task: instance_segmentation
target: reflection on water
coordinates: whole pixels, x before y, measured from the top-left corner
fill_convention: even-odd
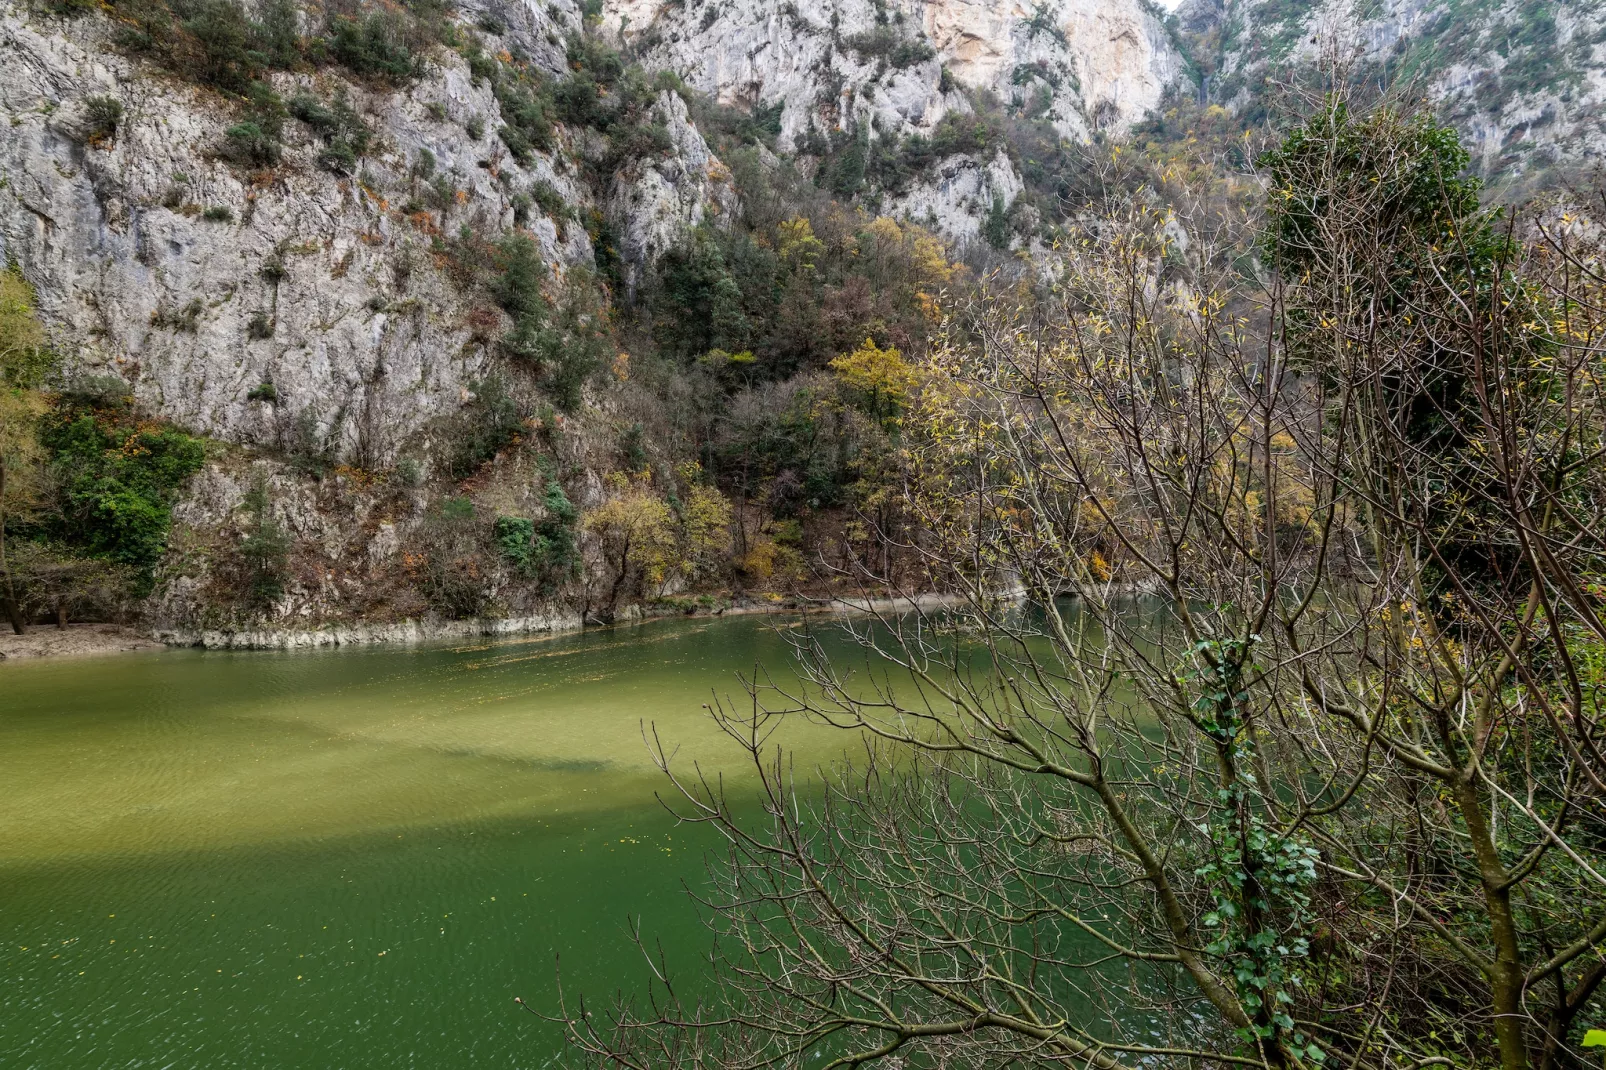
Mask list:
[[[702,840],[652,801],[665,782],[650,763],[641,724],[651,720],[685,759],[740,773],[739,754],[700,707],[758,663],[783,668],[788,651],[766,620],[675,621],[588,634],[447,646],[288,653],[175,652],[0,668],[0,1067],[401,1067],[546,1065],[556,1047],[551,1028],[515,1010],[513,995],[550,1007],[556,954],[566,977],[593,992],[636,983],[642,971],[622,936],[625,918],[639,913],[689,968],[707,945],[679,883],[702,875]],[[822,759],[841,749],[840,736],[800,726],[788,742]]]

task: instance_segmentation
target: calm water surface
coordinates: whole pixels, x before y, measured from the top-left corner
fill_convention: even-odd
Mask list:
[[[789,654],[771,619],[673,621],[577,635],[430,647],[373,647],[309,653],[180,651],[0,668],[0,1068],[195,1068],[544,1067],[562,1048],[555,1030],[514,1005],[516,994],[540,1009],[555,1007],[555,957],[566,982],[595,996],[638,987],[644,970],[625,937],[626,919],[638,915],[690,975],[709,942],[680,886],[702,880],[706,833],[674,824],[652,797],[666,785],[649,760],[640,725],[647,719],[690,760],[741,775],[739,755],[700,707],[757,663],[784,670]],[[788,740],[805,759],[827,760],[843,748],[841,736],[799,725]]]

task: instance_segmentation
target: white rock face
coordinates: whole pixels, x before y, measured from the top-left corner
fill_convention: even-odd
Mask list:
[[[628,296],[633,299],[647,267],[704,221],[723,226],[735,218],[741,207],[728,169],[711,150],[689,118],[685,102],[675,93],[665,92],[659,96],[648,117],[666,128],[673,146],[671,153],[631,161],[616,177],[607,210],[619,233],[619,248]]]
[[[17,261],[41,294],[42,311],[73,371],[120,374],[150,409],[202,433],[245,444],[284,446],[312,437],[355,464],[383,467],[405,448],[428,453],[430,427],[461,405],[467,387],[486,370],[485,323],[496,314],[452,285],[438,243],[468,233],[492,241],[512,226],[514,197],[541,180],[578,205],[591,196],[570,170],[541,154],[520,167],[491,134],[472,140],[464,129],[476,117],[494,131],[499,106],[452,52],[440,53],[426,78],[401,93],[372,93],[329,74],[275,78],[282,96],[304,89],[327,101],[344,91],[378,134],[357,175],[340,176],[318,167],[321,140],[301,122],[287,123],[283,163],[255,173],[218,156],[239,108],[211,91],[148,73],[107,47],[105,19],[61,21],[10,0],[0,2],[0,258]],[[965,0],[899,0],[879,24],[872,0],[684,2],[617,0],[604,10],[607,24],[643,49],[647,67],[672,67],[726,102],[780,106],[784,145],[816,132],[929,133],[947,111],[969,107],[959,85],[1017,94],[1045,93],[1055,122],[1071,135],[1129,121],[1157,101],[1178,63],[1162,31],[1137,0],[1107,0],[1071,10]],[[728,174],[671,93],[653,109],[675,144],[670,154],[631,163],[606,193],[631,291],[646,265],[699,224],[732,218],[738,206]],[[900,198],[896,209],[965,239],[997,198],[1012,201],[1021,183],[1003,156],[986,162],[956,157]],[[460,11],[499,44],[557,75],[565,69],[563,38],[581,24],[575,0],[472,0]],[[592,258],[584,230],[537,217],[527,225],[558,269]],[[114,139],[86,144],[83,101],[98,94],[117,98],[126,110]],[[418,175],[426,149],[444,186]],[[272,382],[274,401],[247,397]],[[945,64],[955,87],[942,90]]]
[[[41,311],[73,373],[116,373],[149,409],[201,433],[240,443],[284,446],[297,436],[327,440],[342,461],[382,468],[410,441],[427,450],[429,423],[461,406],[467,386],[484,371],[485,353],[470,331],[468,302],[443,272],[432,242],[466,228],[480,240],[493,240],[512,226],[514,195],[543,179],[577,202],[584,192],[543,156],[520,168],[493,137],[471,140],[463,126],[476,115],[493,128],[499,110],[487,85],[476,86],[453,55],[405,94],[370,95],[334,80],[280,77],[276,86],[286,98],[303,86],[327,101],[343,89],[376,132],[376,146],[352,177],[319,168],[320,139],[300,122],[287,122],[283,164],[254,174],[217,157],[236,110],[212,92],[142,73],[95,38],[95,22],[32,24],[20,7],[0,8],[0,260],[15,260],[40,293]],[[83,144],[82,102],[91,95],[115,96],[126,108],[114,140]],[[530,229],[554,264],[591,261],[589,243],[580,227],[569,227],[562,242],[552,221],[539,218]],[[446,195],[411,173],[427,148]],[[250,400],[252,388],[272,382],[276,401]]]
[[[997,199],[1009,205],[1022,190],[1022,181],[1006,154],[1001,151],[990,161],[982,161],[970,156],[958,155],[941,162],[930,177],[922,180],[888,206],[893,214],[907,218],[962,242],[977,240],[983,220]]]
[[[1181,77],[1182,59],[1149,7],[1134,0],[1097,0],[1091,3],[1035,4],[1014,0],[934,0],[911,8],[923,16],[925,29],[952,74],[965,86],[990,89],[1002,99],[1030,101],[1034,93],[1047,92],[1052,104],[1047,112],[1063,135],[1083,139],[1091,129],[1121,130],[1157,106],[1165,90]]]
[[[949,110],[969,108],[959,87],[990,90],[1006,102],[1030,103],[1041,94],[1049,117],[1065,136],[1085,138],[1093,128],[1122,129],[1158,104],[1165,89],[1181,76],[1182,62],[1163,27],[1140,0],[1029,4],[1021,0],[836,0],[604,0],[604,26],[641,49],[647,65],[672,68],[699,89],[730,105],[782,105],[781,146],[790,147],[812,130],[825,133],[862,127],[882,134],[928,133]],[[943,91],[944,67],[956,85]]]
[[[578,4],[573,0],[462,0],[454,5],[461,22],[474,25],[483,34],[488,34],[491,44],[500,44],[553,76],[560,76],[568,70],[566,43],[568,35],[581,31],[582,21]]]

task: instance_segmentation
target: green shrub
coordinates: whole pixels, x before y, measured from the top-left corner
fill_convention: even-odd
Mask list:
[[[818,180],[823,187],[843,198],[852,198],[860,192],[865,183],[867,159],[870,150],[867,132],[849,138],[818,170]]]
[[[74,18],[98,9],[98,4],[93,0],[46,0],[45,6],[54,13],[69,18]]]
[[[542,211],[547,216],[561,222],[574,218],[574,210],[557,188],[548,182],[541,180],[531,184],[530,194],[534,202]]]
[[[844,38],[842,43],[865,58],[886,60],[892,67],[902,69],[919,64],[935,57],[935,51],[929,43],[923,40],[913,40],[906,38],[891,26],[879,26],[869,31]]]
[[[460,479],[472,474],[519,438],[524,430],[524,414],[500,377],[493,376],[472,385],[474,398],[462,411],[463,430],[457,437],[457,448],[448,463],[452,477]]]
[[[114,136],[124,115],[124,106],[117,98],[109,96],[93,96],[86,99],[84,109],[88,132],[91,139],[104,139]]]
[[[534,521],[523,517],[499,516],[494,523],[493,536],[499,551],[521,574],[533,577],[539,573],[544,548],[537,545]]]
[[[230,126],[225,132],[225,156],[240,164],[259,166],[271,166],[281,159],[281,149],[278,139],[265,133],[258,123],[250,121],[243,121]]]
[[[199,81],[233,92],[243,92],[262,65],[260,56],[251,49],[253,29],[239,5],[231,0],[179,0],[172,5],[181,20],[180,26],[200,46],[198,60],[187,68]]]
[[[180,489],[205,461],[202,442],[172,427],[137,421],[126,408],[116,411],[93,409],[69,395],[45,423],[40,439],[50,452],[60,488],[61,509],[52,534],[68,545],[137,570],[140,594],[149,590],[152,572],[165,549],[173,503]]]
[[[464,125],[464,130],[470,140],[477,141],[481,140],[485,132],[485,122],[478,114],[470,117]]]
[[[565,412],[579,407],[585,382],[605,361],[611,348],[601,297],[593,277],[581,270],[570,271],[564,281],[560,303],[554,308],[542,290],[547,276],[535,242],[526,235],[512,235],[498,244],[496,256],[497,275],[492,290],[499,304],[513,318],[513,326],[501,339],[501,347],[509,355],[543,374],[543,387]]]
[[[573,74],[555,87],[553,97],[557,117],[560,121],[575,126],[587,126],[605,130],[612,118],[612,109],[602,101],[603,88],[592,74],[582,70]]]
[[[394,471],[395,481],[403,486],[413,488],[421,486],[425,482],[424,468],[417,458],[402,458],[397,461]]]
[[[550,84],[542,77],[523,71],[509,71],[492,60],[493,90],[497,99],[503,124],[497,132],[517,160],[525,161],[531,151],[545,151],[551,148],[553,141],[552,115],[554,107]]]
[[[1043,3],[1035,7],[1031,16],[1024,24],[1029,41],[1039,34],[1045,34],[1063,47],[1067,45],[1067,38],[1058,25],[1058,10],[1053,4]]]
[[[286,448],[287,457],[292,470],[320,481],[336,464],[340,439],[344,423],[344,411],[338,411],[327,427],[323,426],[317,409],[309,406],[298,413],[290,428]]]
[[[616,128],[609,140],[609,150],[604,159],[604,167],[611,171],[628,162],[666,153],[673,149],[674,145],[666,127],[659,123],[630,123]]]
[[[252,520],[239,545],[240,558],[244,567],[243,590],[248,605],[255,609],[266,609],[283,596],[289,573],[289,553],[291,542],[288,534],[272,515],[270,500],[265,482],[260,479],[245,496],[243,506]]]
[[[228,206],[214,205],[206,208],[202,214],[204,219],[214,222],[233,222],[235,218],[234,212]]]
[[[660,262],[661,282],[652,296],[653,314],[659,342],[667,352],[688,359],[715,348],[736,352],[749,349],[752,326],[743,306],[743,293],[714,234],[700,229],[689,242],[666,253]]]
[[[543,498],[545,516],[538,524],[524,517],[502,516],[497,518],[493,528],[493,538],[500,554],[524,577],[543,580],[543,586],[549,590],[559,582],[574,575],[579,562],[578,548],[575,533],[577,513],[558,480],[548,477]]]
[[[247,394],[247,400],[273,403],[277,402],[279,395],[275,384],[270,381],[265,381],[253,387]]]
[[[515,234],[502,240],[497,247],[497,262],[500,272],[493,286],[493,291],[499,305],[517,320],[528,317],[543,321],[548,311],[548,305],[542,290],[547,274],[538,246],[529,236]]]
[[[381,78],[396,84],[418,76],[422,70],[422,61],[412,53],[405,41],[406,31],[399,14],[375,11],[361,18],[337,15],[330,19],[328,45],[331,56],[359,76]]]
[[[352,107],[345,91],[341,89],[332,104],[325,104],[307,92],[297,93],[289,103],[289,114],[306,123],[324,139],[325,146],[319,157],[320,166],[337,174],[349,175],[355,172],[357,160],[366,152],[372,142],[372,131]]]
[[[250,339],[257,340],[262,340],[270,338],[275,334],[275,328],[272,320],[264,311],[253,312],[248,321],[247,328],[247,334]]]
[[[62,399],[66,405],[104,410],[110,413],[121,413],[131,405],[133,398],[126,381],[114,373],[78,374],[69,380],[62,392]]]
[[[268,66],[283,69],[293,68],[302,59],[302,42],[299,31],[299,6],[295,0],[266,0],[262,7],[261,21],[253,28],[254,47]]]
[[[643,426],[639,421],[631,425],[621,437],[619,451],[623,472],[640,472],[647,464],[647,453],[645,447],[645,435]]]
[[[257,124],[268,137],[281,138],[288,111],[283,100],[268,82],[259,80],[249,84],[245,95],[247,104],[246,113],[248,120]]]
[[[152,314],[150,323],[154,327],[165,328],[184,333],[194,333],[197,328],[199,316],[204,307],[200,299],[195,298],[179,309],[159,308]]]
[[[1011,240],[1011,231],[1006,204],[1002,197],[995,195],[988,215],[982,224],[980,231],[985,240],[996,249],[1003,250],[1008,248]]]

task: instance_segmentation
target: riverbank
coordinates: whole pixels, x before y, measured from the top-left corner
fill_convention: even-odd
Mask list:
[[[558,611],[549,615],[463,620],[416,619],[385,623],[354,622],[307,629],[252,628],[233,630],[157,629],[153,637],[168,646],[242,650],[297,649],[382,643],[415,643],[483,637],[527,635],[573,631],[592,626],[608,626],[571,611]],[[961,596],[929,594],[868,598],[814,598],[794,595],[775,599],[753,598],[670,598],[628,605],[613,618],[616,623],[685,616],[708,617],[810,613],[891,614],[938,609],[962,603]]]
[[[560,611],[547,615],[490,619],[477,618],[462,620],[414,619],[384,623],[357,622],[304,629],[251,628],[234,630],[212,629],[157,629],[154,638],[169,646],[243,650],[298,649],[383,643],[412,643],[491,636],[511,636],[580,630],[584,625],[578,613]]]
[[[24,636],[0,635],[0,658],[68,657],[181,647],[240,650],[280,650],[396,643],[402,644],[483,637],[512,636],[575,631],[588,626],[578,613],[561,611],[546,615],[492,619],[445,620],[419,619],[380,623],[351,622],[314,628],[158,629],[150,631],[110,624],[74,624],[64,631],[51,626],[35,626]],[[964,603],[963,595],[926,593],[885,597],[814,598],[794,595],[776,599],[667,599],[627,607],[616,619],[627,621],[679,616],[726,616],[792,614],[891,614],[936,610]]]
[[[21,660],[43,657],[84,657],[138,651],[163,649],[165,644],[135,629],[115,624],[98,623],[69,625],[65,630],[49,625],[31,627],[25,635],[18,636],[8,630],[0,636],[0,659]]]

